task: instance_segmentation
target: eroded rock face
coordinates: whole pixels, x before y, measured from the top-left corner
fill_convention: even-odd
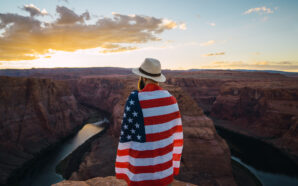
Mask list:
[[[51,185],[54,186],[115,186],[113,185],[120,186],[125,186],[127,185],[125,181],[123,180],[118,179],[114,176],[110,176],[106,177],[97,177],[83,181],[75,181],[67,180]],[[193,184],[184,182],[176,180],[175,179],[172,183],[172,186],[196,186]]]
[[[230,161],[230,153],[229,148],[226,143],[216,132],[212,120],[207,117],[203,114],[203,111],[190,96],[179,87],[167,84],[161,84],[162,88],[169,90],[177,99],[182,116],[184,135],[184,145],[182,157],[180,174],[177,177],[177,179],[201,185],[236,185],[233,176]],[[82,159],[79,169],[73,172],[69,179],[72,180],[85,180],[93,177],[102,176],[115,175],[114,166],[120,130],[120,126],[124,109],[124,105],[129,94],[136,87],[137,79],[136,77],[127,77],[123,83],[123,90],[122,94],[119,94],[121,98],[118,103],[114,104],[112,110],[112,123],[108,132],[101,137],[97,139],[92,143],[90,152],[87,152]]]
[[[298,110],[298,81],[272,81],[270,82],[263,82],[243,83],[239,82],[235,83],[227,83],[220,91],[220,93],[213,105],[211,113],[211,116],[220,119],[231,121],[230,127],[234,126],[243,128],[247,135],[252,135],[255,137],[270,143],[289,154],[296,162],[298,165],[298,130],[297,126]]]
[[[298,152],[297,134],[298,96],[298,78],[294,77],[287,77],[283,75],[263,72],[246,72],[217,70],[215,71],[187,72],[175,74],[170,74],[167,78],[167,83],[181,87],[185,92],[189,93],[199,106],[203,108],[205,113],[213,119],[225,121],[219,124],[226,123],[225,126],[232,130],[267,142],[286,152],[293,160],[297,162]]]
[[[6,183],[7,179],[13,171],[21,167],[26,162],[34,157],[37,153],[60,140],[70,134],[81,125],[86,115],[84,111],[78,104],[74,96],[65,82],[59,81],[54,81],[46,79],[25,78],[7,77],[0,77],[0,129],[0,184]]]

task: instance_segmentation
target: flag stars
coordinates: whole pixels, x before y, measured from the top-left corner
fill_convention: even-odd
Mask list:
[[[127,138],[129,141],[131,139],[131,135],[127,135],[126,139]]]
[[[130,111],[130,107],[128,105],[126,108],[127,111]]]
[[[121,129],[121,135],[125,134],[124,133]]]
[[[126,117],[126,113],[124,113],[123,115],[124,119]]]
[[[135,126],[137,128],[139,128],[140,127],[138,123],[136,123]]]
[[[134,111],[133,113],[132,113],[134,117],[137,117],[138,113]]]
[[[132,100],[129,101],[130,105],[134,105],[134,101]]]
[[[124,129],[128,129],[128,125],[126,124],[122,127],[124,127]]]
[[[131,129],[131,133],[134,134],[135,134],[135,130],[133,129]]]
[[[141,138],[141,136],[139,135],[137,135],[138,140],[142,139]]]
[[[128,118],[128,122],[131,123],[133,122],[133,119],[132,118]]]

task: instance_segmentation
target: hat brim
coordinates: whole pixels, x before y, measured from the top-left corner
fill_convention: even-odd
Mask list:
[[[132,72],[137,75],[145,77],[153,80],[159,82],[164,82],[166,81],[166,77],[162,74],[160,76],[156,77],[151,76],[144,74],[141,72],[140,72],[138,68],[132,68]]]

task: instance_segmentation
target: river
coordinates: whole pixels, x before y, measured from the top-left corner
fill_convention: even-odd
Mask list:
[[[65,179],[59,174],[55,173],[56,166],[58,163],[73,151],[82,144],[88,139],[94,135],[102,131],[104,129],[100,125],[105,122],[107,122],[106,118],[93,123],[88,123],[83,126],[73,137],[67,139],[60,144],[56,149],[52,151],[42,158],[42,161],[38,167],[34,167],[31,171],[26,173],[23,180],[21,180],[19,184],[22,186],[47,186],[61,181]]]
[[[236,161],[245,167],[259,179],[263,186],[298,186],[298,167],[294,163],[294,162],[287,157],[281,152],[277,149],[268,144],[255,139],[250,138],[230,131],[219,126],[216,126],[217,133],[226,140],[230,148],[231,152],[231,157],[232,161]]]

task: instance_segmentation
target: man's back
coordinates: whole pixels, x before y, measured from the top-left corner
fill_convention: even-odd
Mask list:
[[[173,176],[179,173],[180,162],[183,145],[183,137],[181,116],[176,98],[167,91],[163,89],[158,85],[149,82],[141,91],[132,91],[126,103],[121,128],[120,142],[119,142],[116,161],[116,177],[127,181],[128,185],[167,185],[172,182]]]

